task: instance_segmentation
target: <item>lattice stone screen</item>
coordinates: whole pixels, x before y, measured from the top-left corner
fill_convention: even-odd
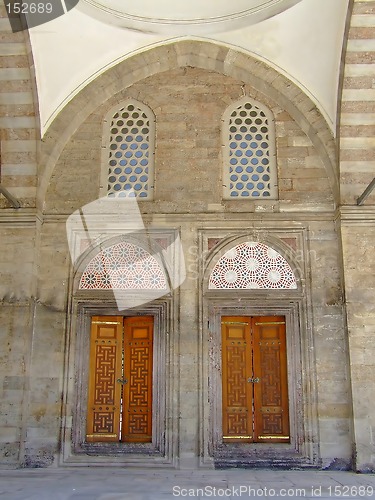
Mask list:
[[[155,117],[151,109],[144,104],[134,100],[129,100],[123,107],[111,111],[104,124],[104,152],[103,161],[109,168],[103,173],[101,194],[116,197],[126,196],[128,190],[134,190],[135,196],[144,199],[151,199],[153,194],[154,154],[155,132]]]
[[[123,290],[167,290],[168,286],[164,272],[156,258],[140,247],[128,242],[120,242],[116,244],[103,249],[88,263],[81,277],[79,285],[79,289],[83,290],[91,289],[106,290],[104,289]]]
[[[222,125],[223,147],[223,173],[224,199],[246,199],[253,198],[276,199],[278,195],[274,121],[271,111],[258,102],[245,98],[231,106],[224,112]]]
[[[219,260],[214,267],[210,276],[209,283],[209,289],[297,289],[296,279],[292,269],[284,257],[274,249],[262,243],[256,242],[246,242],[238,245],[227,251]]]

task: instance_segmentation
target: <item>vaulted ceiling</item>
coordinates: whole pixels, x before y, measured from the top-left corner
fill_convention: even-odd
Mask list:
[[[200,39],[237,48],[266,62],[301,87],[318,106],[334,131],[335,126],[338,85],[343,38],[349,0],[226,0],[190,0],[184,3],[170,0],[139,0],[126,2],[126,12],[123,0],[81,0],[76,7],[63,16],[43,25],[30,29],[30,35],[36,71],[42,131],[44,132],[63,107],[77,92],[103,72],[132,55],[178,39]]]

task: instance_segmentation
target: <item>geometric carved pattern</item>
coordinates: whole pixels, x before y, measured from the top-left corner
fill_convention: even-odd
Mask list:
[[[228,431],[227,435],[239,436],[241,435],[246,436],[248,433],[248,421],[247,423],[248,417],[247,412],[239,413],[228,413],[227,421],[228,423]]]
[[[116,353],[117,346],[105,345],[98,345],[96,349],[96,358],[95,381],[95,395],[93,403],[99,405],[114,405],[115,375]]]
[[[223,413],[223,441],[228,442],[290,442],[289,429],[286,352],[285,316],[253,317],[226,317],[222,316],[222,391]]]
[[[261,380],[262,388],[262,406],[280,406],[281,404],[280,368],[280,354],[278,346],[273,347],[261,346],[260,349],[261,368],[262,376]]]
[[[87,440],[92,442],[101,441],[119,441],[119,422],[120,418],[119,411],[121,399],[121,389],[116,380],[121,374],[121,357],[122,323],[121,318],[111,316],[103,317],[93,316],[91,326],[90,358],[89,385],[88,389]]]
[[[81,277],[79,285],[79,289],[92,289],[135,290],[167,290],[167,284],[164,272],[157,260],[152,255],[142,248],[127,242],[123,241],[102,249],[87,265]]]
[[[130,376],[129,383],[130,381],[129,400],[129,407],[136,406],[143,406],[147,407],[149,402],[147,401],[148,392],[144,390],[148,383],[149,369],[150,351],[148,346],[143,347],[134,347],[130,348]]]
[[[129,423],[129,434],[142,434],[147,435],[148,433],[149,415],[145,414],[136,414],[134,415],[130,414]]]
[[[227,346],[227,385],[228,393],[227,404],[231,407],[239,406],[241,407],[246,406],[246,374],[245,353],[246,347],[244,346],[237,347]]]
[[[219,260],[214,267],[210,276],[209,283],[209,289],[297,289],[297,284],[293,271],[284,257],[275,250],[262,243],[256,242],[246,242],[238,245],[227,251]]]
[[[113,412],[97,412],[93,411],[93,433],[105,433],[112,434],[114,431],[114,416]]]
[[[252,434],[252,417],[251,402],[252,400],[251,389],[248,384],[247,380],[252,371],[251,350],[247,344],[246,338],[250,332],[250,323],[241,322],[238,324],[229,317],[223,318],[222,329],[222,358],[223,362],[222,366],[223,378],[223,434],[226,441],[237,440],[241,438],[246,441],[250,441]]]
[[[152,438],[152,401],[153,317],[147,316],[141,316],[124,318],[120,316],[93,316],[91,326],[90,363],[87,422],[87,431],[86,438],[88,442],[114,442],[118,441],[137,442],[150,442]]]
[[[153,317],[133,317],[131,318],[126,318],[124,322],[125,330],[124,347],[125,351],[124,364],[124,374],[128,382],[124,387],[124,399],[123,404],[124,408],[123,431],[123,440],[135,442],[150,442],[152,438],[152,368],[153,349],[152,347],[153,341]]]
[[[254,366],[260,380],[255,393],[256,418],[257,424],[256,434],[264,437],[265,442],[270,435],[273,442],[289,442],[289,418],[287,380],[285,317],[264,317],[254,323]]]
[[[263,431],[262,431],[264,435],[275,435],[279,434],[282,435],[283,433],[283,426],[282,415],[280,414],[263,414],[262,425],[263,423]]]

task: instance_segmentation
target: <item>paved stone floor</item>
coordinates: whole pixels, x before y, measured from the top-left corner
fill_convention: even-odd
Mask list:
[[[0,499],[9,500],[157,500],[176,498],[193,498],[197,499],[218,498],[230,499],[267,498],[279,497],[301,499],[358,499],[375,498],[375,475],[359,474],[347,472],[246,470],[242,469],[222,470],[134,470],[114,468],[66,468],[62,469],[38,469],[0,470]]]

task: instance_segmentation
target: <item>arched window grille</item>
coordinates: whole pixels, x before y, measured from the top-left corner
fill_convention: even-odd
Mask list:
[[[92,258],[86,266],[80,280],[79,285],[79,290],[104,290],[108,289],[117,290],[163,290],[167,291],[168,285],[164,271],[156,258],[145,250],[137,245],[124,241],[122,241],[102,249],[97,255]]]
[[[103,172],[101,187],[101,194],[113,197],[126,197],[129,190],[133,190],[135,196],[145,200],[153,198],[154,169],[155,121],[155,115],[150,108],[143,103],[131,99],[111,111],[104,122],[104,161],[106,168]]]
[[[251,241],[248,241],[237,245],[229,250],[221,257],[212,270],[209,281],[208,289],[297,289],[297,283],[295,275],[289,264],[283,256],[274,249],[263,243]]]
[[[278,194],[274,118],[270,110],[260,103],[248,98],[244,98],[228,107],[223,116],[222,130],[223,142],[223,173],[224,199],[277,199]]]

